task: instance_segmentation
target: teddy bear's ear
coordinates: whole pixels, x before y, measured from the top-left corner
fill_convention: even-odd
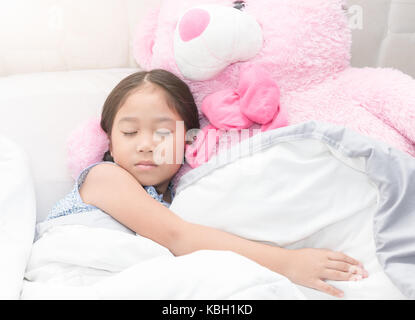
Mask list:
[[[142,68],[147,70],[151,68],[151,63],[153,55],[153,50],[155,35],[156,30],[158,22],[158,18],[160,10],[160,4],[159,6],[150,10],[145,16],[142,21],[138,24],[134,38],[133,47],[133,54],[136,61],[138,65]]]

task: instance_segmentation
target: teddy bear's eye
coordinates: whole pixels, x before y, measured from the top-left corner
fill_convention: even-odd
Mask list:
[[[244,7],[245,9],[245,2],[243,1],[235,1],[233,2],[233,6],[235,9],[242,10]]]

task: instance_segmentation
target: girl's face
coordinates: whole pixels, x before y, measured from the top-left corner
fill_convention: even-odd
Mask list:
[[[185,134],[184,123],[178,113],[167,104],[167,93],[159,87],[150,83],[145,83],[128,97],[117,113],[115,117],[111,132],[110,152],[115,162],[129,172],[144,186],[154,185],[158,192],[164,193],[170,181],[179,169],[183,161],[184,156]],[[140,165],[139,162],[148,162],[154,164],[150,166]]]

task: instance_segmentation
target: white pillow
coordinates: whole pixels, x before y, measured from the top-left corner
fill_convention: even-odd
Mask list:
[[[18,299],[21,291],[25,269],[30,254],[35,228],[36,209],[35,192],[31,174],[29,167],[27,158],[23,150],[12,141],[0,134],[0,248],[0,299]]]
[[[73,182],[66,164],[66,141],[69,135],[76,127],[92,117],[100,115],[103,103],[111,90],[125,77],[140,70],[136,69],[126,68],[122,69],[92,70],[18,75],[0,78],[0,132],[16,141],[27,152],[33,174],[36,189],[37,205],[37,220],[40,221],[44,219],[51,207],[71,189]]]

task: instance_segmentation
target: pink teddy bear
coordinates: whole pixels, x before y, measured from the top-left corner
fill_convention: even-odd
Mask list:
[[[240,129],[253,129],[259,126],[261,132],[278,128],[287,125],[288,121],[286,109],[280,105],[280,91],[278,86],[266,72],[259,67],[254,65],[244,65],[240,77],[238,86],[236,90],[228,89],[223,90],[213,93],[205,98],[202,103],[202,111],[210,123],[202,129],[196,137],[196,140],[190,145],[186,145],[186,150],[185,155],[187,163],[194,168],[206,162],[213,156],[224,148],[230,147],[246,138],[250,137],[254,134],[254,130],[250,130],[244,135]],[[227,135],[228,129],[234,137]]]
[[[158,68],[169,70],[185,81],[193,93],[200,112],[202,130],[195,143],[186,150],[187,162],[176,176],[176,181],[187,171],[209,159],[215,153],[214,143],[202,149],[208,129],[232,130],[250,129],[271,130],[288,124],[295,124],[312,120],[327,122],[346,127],[381,141],[415,156],[415,79],[395,69],[385,68],[351,68],[350,63],[351,33],[344,8],[346,1],[342,0],[254,0],[241,1],[217,0],[164,0],[159,7],[151,12],[138,27],[134,43],[134,55],[139,65],[146,70]],[[71,172],[75,176],[87,165],[101,160],[108,145],[97,131],[97,122],[73,134],[70,139],[71,152],[69,156]],[[100,150],[89,148],[98,145],[105,146]],[[86,140],[85,135],[96,135]]]

